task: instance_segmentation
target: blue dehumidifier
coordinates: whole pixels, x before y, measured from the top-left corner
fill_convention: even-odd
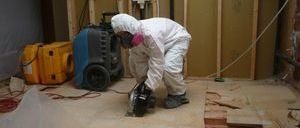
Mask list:
[[[73,45],[73,51],[75,67],[75,81],[76,87],[96,91],[103,91],[110,85],[112,80],[117,80],[121,78],[123,74],[123,67],[121,59],[120,45],[119,40],[114,34],[113,30],[110,23],[105,21],[105,17],[114,15],[117,13],[103,13],[103,17],[102,21],[99,26],[89,26],[84,29],[75,37]]]

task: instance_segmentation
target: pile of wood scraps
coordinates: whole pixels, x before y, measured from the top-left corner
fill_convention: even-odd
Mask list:
[[[300,111],[298,110],[293,110],[289,112],[288,117],[288,122],[291,126],[296,127],[300,127]]]
[[[226,88],[228,89],[220,88],[209,88],[206,93],[206,101],[204,117],[205,127],[208,128],[226,128],[230,127],[231,128],[246,127],[255,128],[259,128],[263,127],[263,124],[264,112],[256,110],[257,109],[251,109],[249,106],[249,101],[248,101],[246,96],[242,95],[239,86],[235,86],[234,88]]]
[[[288,121],[290,125],[296,127],[300,127],[300,103],[299,101],[291,104],[289,104],[288,109],[290,110],[288,114]]]

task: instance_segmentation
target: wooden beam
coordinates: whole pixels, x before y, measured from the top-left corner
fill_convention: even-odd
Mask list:
[[[221,70],[222,64],[221,65],[222,58],[221,60],[222,54],[222,50],[221,52],[222,48],[222,0],[218,0],[218,7],[217,12],[218,10],[217,19],[217,77],[221,77]]]
[[[119,13],[124,13],[125,12],[124,7],[124,0],[120,0],[116,1],[118,2],[118,9]]]
[[[89,13],[90,23],[92,24],[96,24],[95,13],[95,3],[94,5],[95,1],[96,0],[89,0]]]
[[[128,13],[129,15],[133,15],[133,11],[132,8],[133,10],[132,5],[132,0],[128,0]]]
[[[188,0],[184,0],[184,27],[187,28],[187,24],[188,16],[187,18],[188,14],[188,10],[187,12],[188,8]]]
[[[152,5],[152,9],[153,17],[157,17],[158,16],[157,11],[157,9],[160,7],[157,7],[157,2],[159,1],[155,0],[151,0]]]
[[[204,121],[205,125],[217,125],[226,126],[226,113],[227,115],[226,111],[218,111],[214,110],[216,111],[205,111],[204,117]]]
[[[78,27],[76,17],[76,12],[75,8],[76,8],[75,4],[75,0],[67,0],[67,4],[68,18],[69,35],[69,39],[72,41],[74,38],[77,32],[77,25]]]
[[[187,30],[187,12],[188,4],[188,0],[184,0],[184,26]],[[184,77],[186,78],[188,75],[188,64],[187,66],[188,61],[187,54],[184,59],[185,60],[184,63]]]
[[[253,2],[253,19],[252,23],[253,21],[252,30],[252,42],[253,44],[256,39],[257,37],[258,19],[258,13],[259,1],[257,0],[253,0],[254,4]],[[254,80],[255,78],[256,62],[256,45],[252,48],[251,61],[251,66],[250,79]]]

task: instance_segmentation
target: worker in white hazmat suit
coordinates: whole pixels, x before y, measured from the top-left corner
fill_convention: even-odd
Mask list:
[[[189,102],[188,98],[186,98],[186,85],[183,79],[182,70],[183,72],[183,64],[184,58],[188,50],[190,39],[191,41],[191,36],[186,30],[186,29],[177,23],[169,19],[165,18],[154,18],[143,20],[137,20],[133,17],[129,15],[125,14],[119,14],[112,17],[111,22],[113,28],[115,33],[121,37],[121,45],[126,48],[130,48],[129,64],[131,72],[141,86],[145,86],[151,93],[159,86],[159,81],[162,80],[167,88],[168,95],[166,99],[165,97],[164,104],[165,108],[174,108]]]

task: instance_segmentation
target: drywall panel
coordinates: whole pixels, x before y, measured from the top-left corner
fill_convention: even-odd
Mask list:
[[[252,21],[253,13],[253,0],[227,0],[223,2],[222,17],[222,48],[221,52],[222,64],[222,69],[226,66],[231,63],[239,56],[250,46],[252,38],[252,25],[253,19]],[[236,63],[222,73],[221,74],[226,77],[241,78],[250,78],[251,56],[251,51],[247,54]]]
[[[217,0],[189,0],[188,7],[188,30],[192,36],[192,40],[189,51],[188,56],[188,76],[205,76],[210,74],[216,72],[216,56],[217,28]]]
[[[266,32],[260,40],[257,45],[257,59],[256,78],[259,79],[265,78],[269,77],[273,75],[274,63],[274,59],[275,53],[274,55],[275,50],[277,26],[277,22],[276,22],[272,24],[272,25]],[[258,33],[260,34],[261,32],[271,20],[277,12],[278,8],[278,0],[260,0],[259,3],[259,18]]]

